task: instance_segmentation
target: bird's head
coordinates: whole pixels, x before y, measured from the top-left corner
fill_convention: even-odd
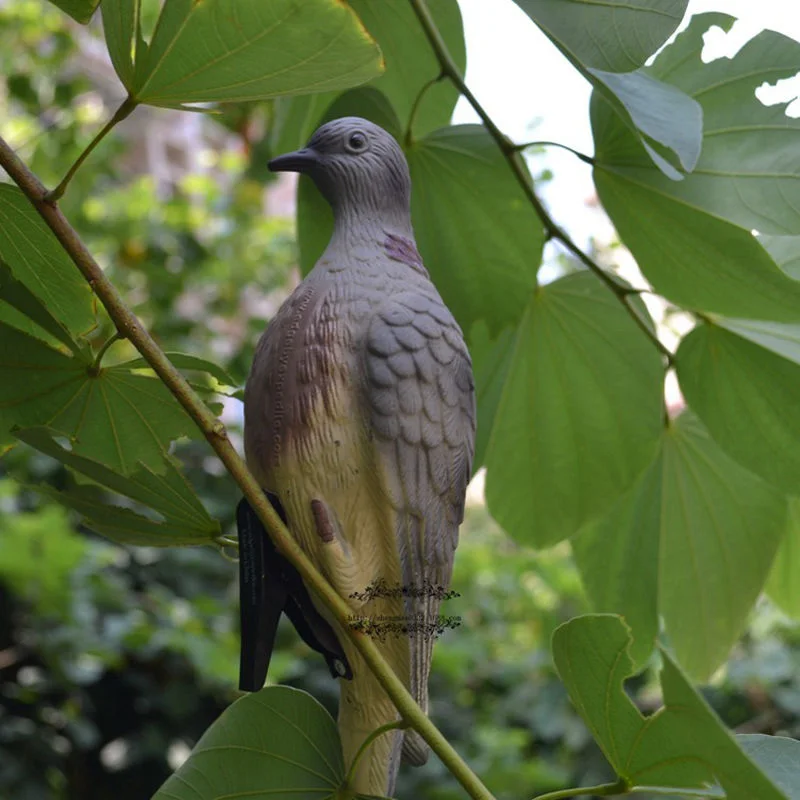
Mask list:
[[[316,130],[304,148],[272,159],[268,165],[271,171],[293,171],[309,175],[333,208],[337,217],[358,218],[362,221],[369,219],[408,217],[410,202],[410,177],[406,159],[396,140],[378,125],[360,117],[343,117],[326,123]]]

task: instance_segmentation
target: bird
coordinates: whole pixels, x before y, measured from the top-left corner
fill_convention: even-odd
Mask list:
[[[411,180],[407,160],[396,139],[379,126],[361,117],[344,117],[323,123],[302,149],[271,159],[269,170],[298,172],[311,178],[333,210],[334,226],[330,241],[315,266],[281,306],[258,341],[244,393],[244,438],[246,462],[262,488],[279,504],[292,536],[352,609],[351,626],[372,637],[384,657],[427,714],[432,647],[439,631],[439,605],[447,596],[473,462],[476,421],[475,386],[470,356],[461,328],[434,285],[416,246],[411,216]],[[352,679],[341,681],[338,723],[345,764],[351,766],[363,743],[379,727],[400,720],[398,711],[341,626],[311,590],[311,602],[331,628],[316,637],[320,624],[306,626],[334,672]],[[375,738],[356,763],[351,788],[362,794],[393,795],[400,761],[421,766],[429,756],[428,746],[415,730],[399,727]]]

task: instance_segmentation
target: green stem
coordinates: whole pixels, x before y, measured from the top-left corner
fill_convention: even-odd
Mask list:
[[[618,795],[628,792],[627,784],[623,778],[613,783],[608,783],[590,787],[582,787],[574,788],[552,792],[537,796],[534,800],[567,800],[574,797],[590,795],[603,796]]]
[[[407,147],[411,145],[413,140],[412,135],[413,126],[422,100],[427,92],[431,87],[445,78],[445,75],[442,71],[438,76],[426,82],[419,91],[415,99],[410,112],[407,127],[404,136],[404,141]]]
[[[96,375],[100,372],[102,360],[109,348],[116,342],[124,338],[121,334],[117,331],[102,345],[98,352],[92,365],[89,369],[91,374]]]
[[[581,160],[588,164],[592,165],[595,163],[593,158],[562,143],[545,140],[534,141],[516,145],[515,149],[520,152],[532,147],[554,147],[562,149],[574,155]]]
[[[652,786],[635,786],[627,790],[631,793],[645,793],[653,795],[672,796],[678,795],[686,797],[707,798],[715,800],[724,800],[727,794],[715,788],[701,789],[678,787]]]
[[[516,146],[497,126],[466,85],[457,66],[453,60],[430,12],[425,0],[409,0],[439,62],[442,71],[467,100],[478,115],[489,133],[495,140],[527,198],[541,220],[548,238],[556,239],[603,282],[615,295],[635,322],[671,365],[673,356],[635,311],[625,300],[629,288],[618,282],[577,245],[562,228],[558,226],[534,191]]]
[[[128,96],[110,119],[78,157],[56,188],[46,194],[45,198],[46,202],[55,203],[62,197],[75,174],[94,149],[116,125],[130,115],[138,103]]]
[[[349,768],[345,781],[346,786],[351,786],[358,764],[363,756],[375,740],[384,734],[393,730],[406,728],[407,724],[402,720],[398,720],[393,722],[387,723],[373,730],[365,739],[357,751]]]
[[[121,296],[58,207],[49,201],[47,189],[0,137],[0,164],[19,187],[54,234],[102,303],[121,334],[131,342],[195,422],[230,473],[270,534],[279,551],[295,566],[312,594],[318,595],[352,641],[404,720],[418,732],[471,797],[477,800],[494,800],[489,791],[419,706],[369,637],[349,625],[350,607],[313,564],[289,532],[228,438],[224,425],[211,412],[200,397],[172,364],[135,315],[125,304]]]

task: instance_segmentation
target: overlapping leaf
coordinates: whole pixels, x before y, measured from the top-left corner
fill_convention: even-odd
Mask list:
[[[661,389],[663,376],[659,355],[609,291],[588,273],[577,273],[536,290],[515,333],[512,353],[490,430],[485,460],[487,468],[486,498],[493,515],[509,533],[520,541],[545,546],[575,534],[584,525],[608,509],[633,482],[655,455],[661,428]],[[478,376],[486,368],[478,364]]]
[[[95,374],[84,354],[70,357],[11,327],[0,323],[0,429],[4,432],[15,426],[22,428],[46,425],[70,438],[75,453],[99,461],[118,472],[129,473],[139,469],[139,461],[157,471],[163,469],[163,455],[172,440],[184,435],[197,436],[199,430],[158,379],[134,373],[123,367],[104,368]]]
[[[720,446],[739,462],[790,494],[800,494],[800,416],[796,412],[800,388],[800,366],[716,325],[699,325],[683,340],[677,354],[677,372],[684,396]]]
[[[379,74],[383,66],[379,49],[348,4],[333,0],[274,0],[268,4],[254,0],[206,0],[200,3],[187,0],[164,3],[150,43],[143,40],[139,24],[140,0],[107,0],[102,7],[107,43],[118,75],[134,100],[156,106],[179,107],[186,103],[247,101],[287,94],[300,94],[346,88],[363,83]]]
[[[337,797],[344,780],[344,765],[340,741],[335,722],[321,705],[307,693],[284,686],[273,686],[241,698],[232,704],[204,734],[188,759],[154,796],[153,800],[219,800],[226,797],[262,796],[300,800],[318,800],[325,797]]]
[[[405,0],[384,0],[379,4],[366,0],[351,0],[350,4],[380,46],[385,62],[385,72],[368,84],[377,89],[385,96],[399,122],[395,134],[400,138],[408,126],[417,99],[428,83],[440,74],[439,64],[409,2]],[[276,119],[270,139],[274,153],[282,153],[302,147],[323,119],[323,114],[336,98],[335,92],[299,97],[288,97],[276,99]],[[451,82],[441,81],[427,88],[415,111],[413,130],[414,136],[422,136],[437,128],[448,124],[459,94]],[[466,58],[463,28],[457,0],[434,0],[428,5],[440,34],[456,64],[463,74]]]
[[[665,707],[645,719],[627,695],[623,683],[634,671],[628,651],[631,639],[630,631],[619,617],[608,615],[591,615],[573,619],[557,629],[553,637],[553,653],[556,666],[573,702],[617,774],[624,778],[632,790],[646,792],[648,788],[657,788],[659,794],[667,794],[670,787],[676,790],[670,794],[681,795],[680,789],[709,789],[720,784],[729,800],[787,800],[787,796],[747,757],[734,738],[691,685],[669,653],[662,650],[661,682]]]
[[[780,236],[760,235],[758,238],[760,242],[770,254],[781,269],[788,275],[796,280],[800,280],[800,236]]]
[[[771,572],[766,587],[767,594],[785,613],[796,619],[800,619],[800,541],[800,498],[792,497],[789,501],[789,523],[773,563]]]
[[[687,411],[664,432],[660,454],[629,494],[622,498],[605,518],[591,525],[573,541],[573,550],[594,609],[622,614],[635,634],[630,656],[641,666],[652,650],[660,612],[677,657],[691,675],[705,680],[725,659],[744,626],[748,614],[766,580],[774,556],[788,524],[785,498],[776,490],[734,462],[717,447],[697,420]]]
[[[544,240],[543,226],[508,167],[496,144],[481,125],[463,125],[441,129],[412,144],[407,153],[412,179],[412,216],[417,243],[425,264],[443,297],[464,329],[468,330],[475,321],[484,320],[493,334],[518,321],[535,286]]]
[[[43,428],[33,428],[16,432],[19,439],[44,454],[56,459],[85,478],[156,512],[158,519],[145,515],[114,501],[94,484],[82,484],[67,491],[45,490],[61,503],[82,513],[89,527],[119,543],[136,545],[165,546],[206,544],[219,534],[219,523],[211,518],[181,472],[176,460],[164,452],[159,474],[144,465],[125,477],[96,461],[80,456],[58,444],[53,437],[56,432]]]
[[[786,103],[766,107],[754,93],[763,84],[795,76],[800,62],[800,43],[782,34],[766,30],[747,43],[732,59],[723,58],[707,63],[702,62],[703,34],[712,24],[728,29],[735,19],[723,14],[705,14],[694,17],[689,28],[658,56],[649,74],[673,84],[697,100],[703,107],[704,133],[702,155],[690,178],[679,183],[666,182],[658,173],[645,167],[638,159],[616,168],[656,191],[665,191],[689,204],[742,226],[769,234],[800,234],[800,154],[797,143],[800,132],[800,119],[785,116]]]
[[[90,289],[53,234],[18,188],[0,183],[0,260],[6,264],[15,278],[24,285],[58,322],[77,336],[91,329],[95,322]]]
[[[658,168],[672,179],[680,179],[682,170],[691,171],[699,155],[702,136],[702,114],[699,104],[674,86],[663,83],[640,69],[646,60],[673,32],[682,18],[687,6],[686,0],[639,0],[635,3],[614,0],[598,3],[581,0],[566,5],[559,0],[515,0],[518,4],[548,36],[571,63],[605,98],[614,109],[618,119],[628,127]]]
[[[613,72],[627,72],[638,69],[673,33],[681,21],[689,0],[605,0],[601,3],[594,0],[579,0],[569,3],[558,0],[514,0],[548,36],[570,60],[579,62],[587,67]]]
[[[789,800],[800,800],[800,741],[781,736],[770,736],[762,734],[741,734],[736,737],[737,744],[784,793]]]

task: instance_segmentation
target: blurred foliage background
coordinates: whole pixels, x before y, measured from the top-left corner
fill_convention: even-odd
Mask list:
[[[4,800],[140,800],[152,795],[210,724],[234,698],[238,666],[238,601],[235,566],[213,548],[171,549],[127,548],[113,545],[78,525],[75,516],[32,489],[43,481],[58,488],[65,482],[64,468],[20,444],[0,461],[0,796]],[[104,141],[90,168],[80,171],[63,209],[134,308],[163,347],[215,359],[243,382],[257,335],[298,278],[296,245],[291,220],[265,213],[270,105],[230,106],[216,118],[139,109],[137,123]],[[567,544],[537,554],[508,540],[478,502],[469,508],[457,559],[454,588],[462,596],[449,600],[446,613],[462,618],[460,626],[445,633],[436,650],[431,684],[432,716],[446,736],[501,800],[570,785],[598,783],[612,776],[550,664],[549,639],[556,625],[588,609]],[[45,182],[53,186],[118,100],[93,76],[91,59],[97,28],[81,29],[56,9],[38,0],[4,0],[0,7],[0,117],[3,133]],[[800,631],[765,599],[758,604],[744,639],[704,694],[725,722],[739,731],[800,736]],[[270,679],[308,690],[335,714],[337,689],[324,666],[288,626],[282,628]],[[202,442],[178,448],[189,476],[210,511],[229,531],[238,494],[232,481]],[[154,174],[142,150],[141,126],[171,126],[180,116],[201,145],[193,162]],[[401,771],[399,796],[445,800],[462,796],[456,782],[434,757],[423,769]],[[654,677],[648,672],[628,687],[642,710],[658,708]],[[234,437],[240,434],[240,402],[226,398],[224,416]],[[136,355],[120,342],[112,352],[119,361]],[[97,330],[97,347],[112,332]]]

